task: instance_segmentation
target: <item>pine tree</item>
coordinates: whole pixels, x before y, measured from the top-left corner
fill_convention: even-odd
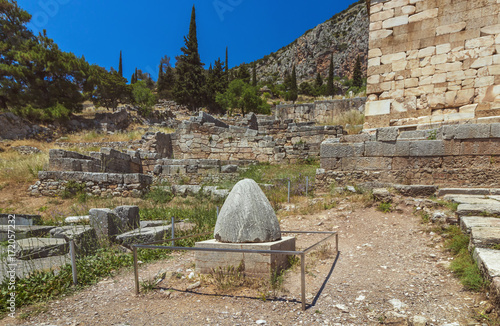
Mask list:
[[[329,75],[328,77],[326,94],[328,96],[334,96],[336,92],[336,90],[334,84],[334,70],[333,59],[333,55],[332,53],[330,62]]]
[[[206,84],[207,92],[207,104],[211,112],[221,111],[222,107],[216,102],[216,98],[217,94],[221,94],[225,92],[227,88],[227,80],[223,65],[219,57],[218,60],[214,62],[213,69],[211,65],[208,74],[208,79]]]
[[[256,87],[257,85],[257,80],[256,65],[254,61],[253,65],[252,80],[252,86]]]
[[[204,83],[205,75],[202,62],[199,55],[198,48],[196,21],[195,7],[193,5],[188,37],[184,37],[185,47],[181,48],[183,54],[177,57],[176,75],[177,79],[173,93],[177,103],[187,105],[193,111],[204,103]]]
[[[122,51],[120,51],[119,65],[118,74],[121,76],[119,77],[123,77],[123,73],[122,58]]]
[[[251,80],[251,76],[247,66],[246,64],[242,64],[239,69],[238,72],[238,79],[240,79],[244,81],[245,83],[249,84]]]
[[[363,86],[363,81],[361,67],[361,60],[359,55],[358,54],[356,61],[353,72],[353,86],[359,88]]]
[[[296,68],[294,64],[293,66],[291,78],[291,81],[289,99],[293,102],[295,102],[297,100],[298,96],[298,89],[296,73]]]

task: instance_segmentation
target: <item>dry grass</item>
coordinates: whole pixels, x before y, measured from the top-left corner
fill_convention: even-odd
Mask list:
[[[63,141],[71,143],[78,143],[101,142],[119,142],[139,140],[144,135],[145,131],[138,128],[134,125],[130,127],[129,126],[129,130],[125,131],[116,132],[112,134],[102,133],[95,130],[87,131],[71,134],[67,136],[68,139]],[[150,127],[147,131],[154,132],[172,133],[176,131],[170,128],[158,127]]]
[[[42,170],[48,166],[48,150],[52,147],[48,143],[32,140],[21,140],[19,141],[15,141],[3,142],[0,146],[2,150],[0,153],[0,184],[6,184],[32,182],[38,178],[38,171]],[[43,152],[37,154],[23,155],[10,148],[18,146],[31,146],[39,149]]]
[[[339,125],[343,126],[346,131],[350,134],[357,134],[363,129],[363,125],[365,121],[364,115],[357,110],[350,110],[352,111],[345,112],[341,114],[335,118],[331,121],[324,123],[324,125]]]

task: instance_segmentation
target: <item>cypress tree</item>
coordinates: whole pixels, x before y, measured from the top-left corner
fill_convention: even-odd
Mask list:
[[[254,61],[253,65],[252,80],[252,86],[256,87],[257,86],[257,82],[256,65]]]
[[[119,77],[123,77],[123,73],[122,58],[122,51],[120,51],[119,65],[118,74],[121,76]]]
[[[294,102],[297,100],[298,96],[298,88],[296,74],[296,68],[294,64],[293,66],[291,78],[290,91],[290,95],[289,99],[293,102]]]
[[[174,97],[179,104],[188,105],[191,110],[194,110],[199,107],[204,103],[204,84],[205,74],[198,50],[196,19],[195,7],[193,5],[190,26],[188,36],[184,37],[185,47],[181,48],[183,54],[178,57],[176,69],[177,81],[174,88]]]
[[[228,83],[229,81],[229,74],[228,70],[229,65],[228,60],[228,47],[226,47],[226,51],[225,68],[225,72],[227,79]]]
[[[326,95],[329,96],[334,96],[336,91],[335,89],[334,82],[334,70],[333,59],[333,55],[332,53],[331,58],[329,72],[329,74],[327,84],[327,88]]]
[[[357,87],[359,88],[363,86],[363,81],[362,77],[361,64],[360,56],[358,54],[356,61],[353,72],[353,86]]]
[[[315,84],[315,88],[319,89],[322,85],[323,87],[323,79],[320,73],[318,72],[316,77]]]

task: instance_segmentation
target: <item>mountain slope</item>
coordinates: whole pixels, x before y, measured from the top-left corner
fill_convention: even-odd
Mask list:
[[[369,20],[365,0],[361,0],[351,5],[348,9],[337,14],[327,21],[310,30],[293,42],[279,50],[256,61],[257,75],[260,80],[276,81],[282,80],[286,71],[291,72],[293,64],[295,64],[299,82],[314,79],[319,71],[324,78],[328,76],[330,57],[333,52],[334,59],[335,75],[342,77],[352,77],[352,73],[357,56],[360,55],[363,63],[367,61]],[[363,64],[363,72],[366,76],[366,66]],[[247,65],[251,70],[252,63]]]

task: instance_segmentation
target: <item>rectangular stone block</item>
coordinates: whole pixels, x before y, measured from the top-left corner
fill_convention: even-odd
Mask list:
[[[350,171],[355,170],[359,171],[374,170],[391,170],[392,164],[392,159],[384,157],[342,157],[342,171]]]
[[[409,156],[410,142],[406,141],[386,142],[382,142],[376,141],[378,142],[365,142],[365,156],[370,157],[386,157],[405,156]]]
[[[332,143],[322,142],[320,149],[320,154],[321,158],[336,158],[356,156],[363,156],[364,152],[364,143],[355,143],[351,144],[345,143]]]
[[[422,141],[410,141],[410,156],[443,156],[445,153],[444,141],[440,140],[426,140]]]
[[[329,170],[340,170],[341,168],[341,159],[339,158],[321,158],[320,161],[320,165],[322,169]]]
[[[385,128],[378,128],[376,133],[377,135],[377,140],[380,141],[396,141],[399,134],[399,129],[396,127],[389,127]]]
[[[206,274],[219,267],[224,268],[231,266],[237,269],[241,263],[243,273],[260,276],[269,275],[274,271],[280,271],[288,266],[288,255],[282,254],[262,254],[244,253],[200,251],[195,251],[196,272]],[[200,248],[225,249],[265,250],[295,251],[295,237],[283,237],[282,239],[274,242],[262,243],[222,243],[215,240],[209,240],[195,243],[195,247]]]
[[[380,100],[382,101],[377,101],[367,102],[365,106],[365,115],[368,116],[380,115],[389,114],[390,112],[391,104],[391,100]]]
[[[122,221],[114,212],[109,209],[105,208],[96,208],[89,211],[89,218],[90,226],[94,228],[98,237],[100,238],[111,239],[118,234],[122,226]]]

